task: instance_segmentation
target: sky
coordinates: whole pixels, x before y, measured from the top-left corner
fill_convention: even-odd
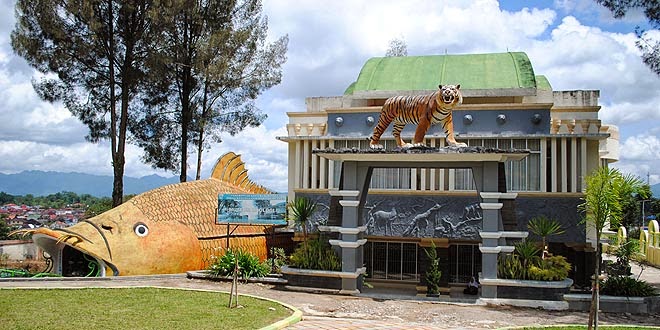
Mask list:
[[[527,53],[536,74],[546,75],[554,90],[600,90],[600,119],[606,124],[618,126],[620,131],[620,160],[612,165],[625,173],[636,175],[653,185],[660,182],[660,78],[642,63],[635,42],[634,28],[649,29],[642,12],[630,12],[621,20],[614,20],[609,11],[590,0],[522,1],[464,0],[434,0],[392,1],[342,0],[321,2],[310,0],[266,0],[263,4],[264,15],[268,17],[270,41],[288,34],[288,51],[281,84],[267,91],[258,98],[257,105],[269,117],[261,127],[247,129],[234,137],[227,135],[203,154],[202,178],[208,177],[215,162],[222,154],[231,151],[241,155],[252,180],[275,191],[287,191],[287,144],[275,138],[286,135],[287,112],[305,112],[305,97],[342,95],[347,86],[356,79],[363,64],[371,57],[384,56],[390,40],[398,37],[406,42],[409,55],[461,54],[518,51]],[[73,172],[112,175],[109,142],[89,143],[83,138],[89,130],[60,104],[52,104],[40,101],[30,82],[38,73],[12,51],[9,36],[15,24],[13,0],[0,2],[0,172],[7,174],[30,170]],[[125,175],[135,177],[155,174],[171,177],[176,174],[154,169],[140,160],[141,150],[129,144],[126,151]],[[196,154],[191,154],[188,174],[194,175]],[[649,30],[651,36],[660,38],[660,30]]]

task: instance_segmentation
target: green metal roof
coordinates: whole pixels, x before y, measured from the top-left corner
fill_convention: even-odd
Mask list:
[[[435,90],[439,84],[460,84],[462,90],[527,90],[540,88],[529,59],[524,52],[508,52],[504,53],[453,55],[413,56],[393,57],[377,57],[369,59],[362,68],[357,80],[346,89],[345,95],[350,95],[361,92],[380,91],[404,91]],[[544,77],[543,87],[551,87]]]

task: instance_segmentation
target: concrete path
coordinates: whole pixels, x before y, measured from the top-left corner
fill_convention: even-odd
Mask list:
[[[303,320],[289,329],[458,329],[494,329],[507,326],[561,324],[587,324],[588,314],[581,312],[561,311],[557,312],[523,308],[484,306],[474,304],[421,301],[412,300],[411,297],[396,299],[392,297],[340,296],[287,291],[271,285],[255,284],[240,284],[238,293],[249,294],[274,299],[294,306],[303,312]],[[13,280],[0,279],[0,288],[34,288],[135,287],[146,286],[211,290],[229,292],[230,283],[187,279],[184,274],[178,275],[144,276],[75,279],[69,278],[62,279],[58,278]],[[601,313],[602,324],[617,324],[660,325],[660,315],[643,316]],[[650,267],[646,267],[640,277],[660,288],[660,269]],[[632,271],[637,275],[640,271],[639,266],[634,265]]]

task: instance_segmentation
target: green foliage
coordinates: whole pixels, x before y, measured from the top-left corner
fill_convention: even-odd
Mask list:
[[[510,255],[501,255],[498,259],[498,277],[508,279],[532,280],[549,281],[557,281],[567,279],[571,266],[563,256],[552,256],[542,259],[538,256],[541,250],[533,243],[528,241],[524,241],[516,244],[514,253]]]
[[[85,216],[86,218],[90,218],[103,213],[113,208],[112,202],[112,198],[102,198],[89,205],[89,206],[85,212]],[[126,200],[126,198],[123,199]]]
[[[327,242],[324,242],[320,239],[315,239],[300,245],[293,253],[290,257],[290,264],[294,267],[305,269],[311,269],[335,271],[341,270],[341,261]]]
[[[187,155],[194,146],[198,155],[197,164],[199,177],[203,151],[212,141],[221,142],[221,134],[234,135],[246,128],[259,126],[266,117],[257,107],[255,101],[259,95],[269,88],[280,83],[287,50],[288,37],[284,36],[270,42],[267,37],[268,28],[267,19],[262,14],[262,0],[223,1],[176,1],[160,2],[153,6],[149,17],[158,34],[152,40],[148,65],[151,83],[144,87],[150,96],[147,103],[149,108],[132,126],[131,130],[136,138],[134,142],[145,150],[143,159],[157,168],[179,170],[181,181],[186,181]]]
[[[530,265],[528,272],[529,279],[543,281],[560,281],[566,279],[572,266],[567,261],[565,257],[561,256],[551,256],[542,260],[538,266],[534,265]]]
[[[0,240],[5,240],[9,239],[9,235],[8,235],[11,230],[9,226],[7,225],[6,221],[2,218],[0,218]]]
[[[429,267],[426,272],[426,277],[428,294],[438,294],[439,292],[441,277],[442,273],[439,268],[440,259],[438,258],[435,244],[432,242],[431,248],[425,248],[424,250],[426,255],[429,260]]]
[[[245,251],[239,250],[228,249],[222,257],[216,258],[214,263],[209,268],[210,273],[217,276],[232,276],[235,266],[236,260],[238,260],[238,276],[245,280],[252,277],[263,277],[269,274],[270,270],[270,265],[266,262],[260,262],[257,257]]]
[[[626,276],[611,276],[601,285],[601,293],[605,295],[633,297],[646,297],[655,295],[655,288],[646,282],[645,281]]]
[[[0,204],[4,204],[13,203],[19,205],[23,204],[33,206],[39,206],[43,208],[63,208],[69,205],[78,203],[86,206],[99,202],[105,198],[98,198],[88,194],[83,194],[79,195],[73,192],[68,192],[64,191],[44,196],[33,196],[31,193],[24,196],[18,195],[10,195],[0,191]]]
[[[500,255],[498,259],[498,277],[505,279],[525,279],[527,271],[523,267],[519,257],[515,254],[508,255]]]
[[[544,216],[537,216],[539,217],[532,218],[528,224],[529,230],[536,235],[542,238],[542,245],[545,252],[549,252],[546,250],[547,246],[547,237],[554,235],[559,235],[565,232],[560,223],[554,219],[550,219]]]
[[[270,273],[281,273],[281,267],[287,264],[287,257],[284,248],[276,248],[274,247],[270,249],[270,253],[271,257],[267,261],[271,268]]]
[[[288,204],[289,214],[289,219],[294,221],[295,224],[301,226],[303,233],[304,238],[307,239],[307,228],[312,217],[316,209],[317,204],[310,199],[305,197],[298,197]]]

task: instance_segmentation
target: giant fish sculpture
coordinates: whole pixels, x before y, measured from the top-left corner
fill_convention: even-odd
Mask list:
[[[218,196],[225,193],[254,194],[271,193],[267,189],[253,183],[248,177],[244,164],[235,153],[227,153],[217,161],[210,179],[168,185],[137,195],[119,206],[92,218],[83,220],[71,227],[60,229],[40,228],[21,232],[31,233],[34,242],[51,256],[53,264],[52,272],[66,276],[84,276],[92,274],[99,276],[114,275],[135,275],[176,273],[207,268],[226,245],[228,232],[227,225],[216,225],[217,217]],[[265,260],[267,254],[266,237],[267,227],[259,226],[238,225],[231,235],[229,241],[230,247],[246,250]]]

